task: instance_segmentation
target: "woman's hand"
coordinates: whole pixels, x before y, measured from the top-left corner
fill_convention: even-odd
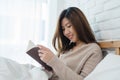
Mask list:
[[[38,46],[40,49],[38,51],[40,58],[43,62],[48,63],[53,57],[54,56],[55,56],[53,52],[48,48],[45,47],[41,45],[38,45]]]

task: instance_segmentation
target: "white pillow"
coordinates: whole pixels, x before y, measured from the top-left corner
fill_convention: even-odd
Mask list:
[[[0,57],[0,80],[48,80],[48,78],[52,76],[52,73],[44,70],[42,68],[33,66],[34,65],[28,64],[20,64],[12,60]]]
[[[108,54],[96,67],[84,80],[120,80],[120,55],[110,54]]]

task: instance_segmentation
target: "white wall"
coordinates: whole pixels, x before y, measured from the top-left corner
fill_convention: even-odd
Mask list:
[[[49,12],[48,10],[49,15],[48,26],[48,35],[46,35],[47,39],[47,43],[48,47],[52,49],[54,51],[52,44],[52,39],[54,35],[57,23],[58,18],[60,13],[64,8],[64,0],[51,0],[53,1],[49,0],[48,1],[49,7],[48,5]]]
[[[46,31],[41,32],[41,28],[42,29],[45,27],[43,26],[41,27],[41,21],[43,21],[42,17],[45,17],[42,14],[44,8],[42,8],[43,0],[10,0],[0,0],[0,57],[4,57],[15,60],[16,61],[22,63],[32,63],[37,62],[36,61],[27,55],[26,52],[27,45],[29,40],[32,40],[34,42],[42,41],[43,38],[44,40],[44,35],[41,35]],[[45,12],[44,14],[46,15]]]
[[[100,40],[115,40],[120,39],[120,34],[119,36],[120,32],[120,0],[74,0],[68,1],[70,0],[65,0],[65,8],[71,6],[76,6],[80,8],[85,14],[89,21],[91,26],[95,33],[97,39]]]
[[[48,32],[46,36],[47,38],[47,44],[51,49],[52,47],[52,40],[55,29],[57,20],[57,0],[51,0],[53,1],[49,0],[48,1],[48,17],[49,15],[48,19],[49,17],[48,22],[48,26],[47,24],[48,28]]]
[[[51,48],[54,52],[54,50],[51,43],[52,43],[53,34],[54,34],[58,17],[59,14],[64,6],[63,7],[64,0],[29,0],[28,2],[25,0],[5,0],[0,0],[0,57],[4,57],[15,60],[16,61],[20,63],[30,63],[37,64],[37,62],[26,54],[26,50],[27,46],[29,40],[31,40],[36,44],[43,44],[47,47]],[[43,3],[48,3],[48,7],[47,7],[49,11],[45,10],[47,6],[43,6],[42,7]],[[47,26],[46,24],[47,22]],[[42,8],[43,7],[45,8]]]

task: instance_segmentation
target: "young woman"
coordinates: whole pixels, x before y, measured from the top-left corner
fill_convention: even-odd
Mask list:
[[[45,47],[42,45],[38,45],[39,49],[40,48],[38,52],[39,52],[40,59],[46,63],[48,65],[52,67],[53,71],[52,70],[53,74],[51,78],[49,79],[51,80],[82,80],[93,71],[96,66],[102,59],[102,54],[101,49],[97,43],[96,39],[95,38],[88,22],[85,16],[80,9],[79,9],[75,7],[70,7],[67,9],[63,10],[59,17],[57,26],[55,34],[53,40],[53,44],[54,48],[58,51],[59,55],[57,56],[49,49]]]

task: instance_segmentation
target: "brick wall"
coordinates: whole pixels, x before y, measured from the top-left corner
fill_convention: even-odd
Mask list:
[[[65,0],[65,7],[74,6],[76,6],[80,8],[85,14],[92,28],[95,33],[95,35],[98,41],[99,40],[115,40],[120,39],[120,0],[70,0],[72,1],[68,0]]]

